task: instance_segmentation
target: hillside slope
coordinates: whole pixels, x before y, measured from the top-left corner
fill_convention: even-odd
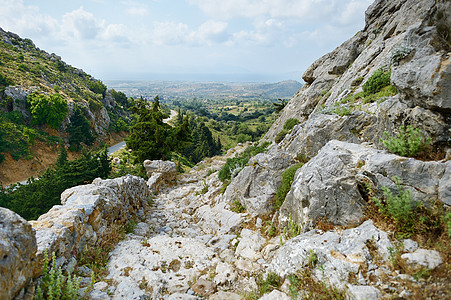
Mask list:
[[[117,129],[116,123],[119,118],[128,119],[129,114],[126,110],[129,103],[124,93],[109,92],[103,83],[81,70],[67,64],[57,55],[48,53],[36,47],[31,40],[21,38],[16,34],[4,31],[0,28],[0,165],[0,180],[5,184],[37,175],[56,160],[58,144],[63,144],[72,150],[77,150],[88,145],[109,142],[112,137],[111,133]],[[62,108],[55,108],[51,117],[52,105],[49,99],[62,99]],[[50,118],[61,113],[61,119],[55,124],[49,125]],[[33,105],[31,99],[41,99],[43,109],[39,109],[38,104]],[[67,106],[67,114],[63,111]],[[82,113],[76,114],[77,109]],[[40,95],[40,98],[32,95]]]

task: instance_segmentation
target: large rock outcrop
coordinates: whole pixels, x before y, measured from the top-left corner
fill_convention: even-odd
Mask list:
[[[340,137],[335,139],[351,142],[356,140],[372,142],[381,147],[379,141],[384,131],[395,132],[400,126],[413,125],[423,131],[431,138],[433,143],[443,143],[449,140],[450,123],[447,115],[450,110],[451,93],[450,88],[450,56],[449,47],[442,39],[438,24],[437,10],[449,15],[449,3],[438,2],[431,0],[403,0],[389,1],[377,0],[366,10],[366,25],[364,29],[330,53],[325,55],[312,64],[304,73],[303,79],[307,82],[291,100],[263,139],[272,141],[289,118],[299,119],[301,127],[307,128],[311,127],[303,122],[315,124],[315,115],[327,111],[332,111],[336,104],[351,93],[362,92],[362,86],[376,70],[382,67],[391,68],[391,82],[397,89],[399,94],[388,99],[393,103],[380,105],[356,103],[351,110],[369,113],[375,115],[366,117],[364,121],[366,125],[361,133],[362,116],[349,120],[350,115],[341,117],[334,115],[328,124],[347,123],[342,129],[334,129],[334,133]],[[291,140],[298,139],[292,147],[287,140],[281,147],[291,151],[302,144],[303,138],[293,131]],[[323,136],[316,138],[322,140],[324,145],[331,137]],[[425,123],[432,115],[433,129]],[[353,129],[354,135],[349,134],[349,129]],[[298,152],[310,152],[298,148]],[[369,125],[374,128],[367,131]],[[312,139],[314,133],[308,133]],[[400,51],[404,54],[396,56]]]
[[[297,171],[292,186],[280,211],[279,221],[284,225],[291,218],[297,223],[301,225],[304,231],[312,228],[317,220],[324,218],[336,225],[345,225],[359,222],[363,215],[367,186],[376,189],[385,186],[395,190],[395,177],[399,178],[404,188],[409,190],[414,200],[427,204],[433,203],[438,200],[447,205],[451,205],[451,182],[449,178],[451,171],[451,161],[443,162],[425,162],[392,154],[366,146],[332,140],[325,145],[314,158]]]
[[[34,231],[29,223],[17,214],[7,209],[0,207],[0,299],[11,299],[18,295],[25,286],[29,284],[33,274],[34,265],[36,260],[35,256],[36,250],[36,239]]]

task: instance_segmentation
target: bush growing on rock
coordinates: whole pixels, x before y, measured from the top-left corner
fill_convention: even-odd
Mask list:
[[[385,72],[383,68],[380,68],[372,74],[372,75],[362,87],[362,88],[364,92],[364,96],[366,96],[377,93],[378,92],[383,88],[386,86],[390,85],[391,70],[389,70]]]
[[[397,185],[398,193],[394,194],[388,187],[382,187],[384,198],[383,200],[375,197],[374,196],[373,200],[380,211],[384,215],[391,217],[398,225],[403,227],[408,230],[413,227],[413,223],[415,222],[414,215],[413,211],[416,209],[417,205],[413,200],[409,190],[407,190],[402,187],[398,178],[394,178]]]
[[[80,299],[79,289],[80,279],[75,276],[71,277],[71,275],[63,276],[61,267],[56,267],[56,257],[54,251],[52,254],[52,259],[50,260],[48,256],[47,250],[46,249],[44,260],[44,270],[41,278],[40,279],[40,283],[37,288],[35,299],[39,300],[48,299],[65,299],[69,300],[76,299]]]
[[[250,146],[239,156],[232,158],[228,158],[226,162],[219,172],[218,175],[219,179],[223,182],[231,179],[238,174],[241,169],[245,167],[248,163],[250,158],[260,153],[264,152],[269,144],[269,141],[259,146]]]
[[[275,142],[278,143],[280,143],[286,135],[288,133],[292,130],[295,125],[299,124],[299,120],[298,120],[294,118],[289,118],[285,123],[282,131],[279,132],[275,138]]]
[[[410,126],[405,127],[407,128],[400,128],[400,130],[396,137],[390,137],[388,132],[384,132],[386,139],[381,140],[384,146],[392,153],[397,154],[403,156],[409,156],[413,157],[416,156],[423,151],[429,146],[431,142],[431,138],[425,138],[419,129],[415,129]]]
[[[293,182],[296,171],[303,166],[303,163],[299,163],[290,167],[282,173],[282,183],[280,187],[278,189],[276,195],[276,199],[274,205],[274,209],[278,210],[280,208],[284,201],[287,194],[290,190],[291,189],[291,185]]]

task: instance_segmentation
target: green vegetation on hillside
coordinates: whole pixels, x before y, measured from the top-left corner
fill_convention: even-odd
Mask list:
[[[364,96],[368,96],[374,94],[378,92],[383,88],[390,85],[391,70],[386,71],[385,72],[383,68],[380,68],[372,74],[370,78],[366,81],[362,87],[364,94]]]
[[[270,143],[266,142],[259,146],[250,146],[242,153],[240,155],[233,158],[228,158],[226,162],[219,172],[218,176],[221,181],[225,183],[230,180],[237,175],[240,170],[247,166],[249,159],[258,154],[266,151],[266,149]]]
[[[109,130],[117,132],[128,130],[129,118],[130,113],[126,110],[132,105],[133,99],[128,99],[122,92],[111,91],[111,96],[113,100],[103,101],[109,96],[105,84],[82,71],[67,64],[54,54],[49,54],[35,47],[32,41],[0,30],[0,162],[4,160],[4,156],[7,151],[16,160],[22,157],[31,158],[33,154],[31,148],[36,138],[43,140],[69,143],[72,150],[79,150],[82,145],[93,145],[96,141],[97,137],[93,129],[98,118],[104,114],[99,112],[105,105],[101,102],[110,103],[106,108],[111,121]],[[67,117],[69,122],[63,122]]]
[[[48,211],[54,205],[60,204],[60,195],[65,189],[90,182],[97,177],[101,177],[106,178],[110,172],[111,168],[106,149],[96,152],[89,152],[83,153],[81,157],[73,161],[67,161],[66,152],[62,151],[58,160],[58,164],[54,167],[49,168],[37,179],[30,178],[25,185],[20,184],[14,185],[6,189],[0,189],[0,206],[10,209],[28,220],[37,218]]]
[[[422,134],[418,128],[414,129],[412,126],[408,126],[405,128],[401,127],[396,137],[391,137],[387,132],[383,132],[386,138],[381,141],[386,148],[391,152],[403,156],[410,156],[414,157],[425,150],[431,143],[431,139],[426,137]]]
[[[175,107],[187,113],[193,120],[197,115],[202,121],[211,132],[215,140],[219,139],[225,149],[233,147],[238,143],[242,143],[248,141],[258,141],[271,125],[276,117],[271,101],[262,99],[223,99],[219,100],[211,99],[186,99],[182,101],[176,100],[163,100],[170,107]]]

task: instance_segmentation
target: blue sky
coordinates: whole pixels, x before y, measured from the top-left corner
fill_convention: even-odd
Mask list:
[[[0,0],[0,27],[33,40],[38,47],[48,52],[60,55],[64,61],[89,73],[102,80],[125,79],[229,81],[262,81],[273,82],[288,79],[301,80],[302,73],[315,59],[332,50],[364,27],[364,12],[373,0],[147,0],[92,0],[88,1],[66,0]]]

